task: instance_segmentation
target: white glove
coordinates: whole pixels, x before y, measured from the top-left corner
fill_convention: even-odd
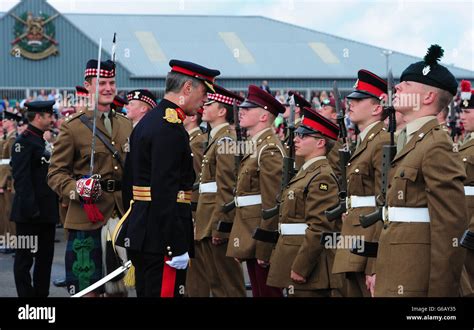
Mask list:
[[[170,260],[165,262],[170,266],[176,269],[186,269],[189,261],[189,256],[187,251],[186,253],[179,256],[174,257]]]

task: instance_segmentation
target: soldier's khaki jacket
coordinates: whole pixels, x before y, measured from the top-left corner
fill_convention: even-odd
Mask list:
[[[193,158],[193,167],[195,172],[196,180],[196,184],[199,179],[199,175],[201,171],[201,166],[205,144],[207,140],[208,135],[203,133],[199,127],[189,134],[190,146],[192,152]],[[193,190],[191,198],[191,203],[197,203],[199,195],[199,190]],[[193,217],[194,219],[195,212],[193,212]]]
[[[261,194],[262,204],[237,208],[233,226],[229,238],[227,253],[228,256],[243,259],[252,259],[256,258],[262,260],[269,261],[274,244],[265,242],[257,241],[252,238],[253,231],[258,227],[268,231],[276,231],[278,227],[278,215],[266,220],[262,220],[262,209],[270,209],[276,205],[276,198],[280,191],[281,186],[282,166],[282,162],[284,151],[280,141],[270,128],[261,133],[256,143],[256,149],[252,154],[248,154],[243,157],[238,174],[236,188],[236,196],[242,196],[257,195]]]
[[[382,230],[379,240],[378,255],[376,261],[376,273],[375,295],[379,297],[387,296],[400,297],[445,297],[458,295],[461,270],[465,255],[465,249],[459,246],[458,242],[467,225],[463,183],[465,173],[459,153],[453,151],[453,142],[447,134],[438,124],[434,118],[422,126],[393,160],[387,197],[389,207],[401,207],[428,208],[430,222],[388,222]]]
[[[338,179],[340,178],[341,174],[339,151],[339,150],[343,148],[343,146],[342,141],[338,139],[335,143],[333,147],[329,152],[327,156],[328,161],[334,173]]]
[[[376,196],[380,193],[381,187],[382,155],[382,149],[383,145],[389,144],[390,135],[385,130],[383,122],[380,122],[371,128],[364,139],[359,146],[352,154],[346,169],[347,183],[347,196]],[[380,221],[367,228],[363,228],[360,223],[359,216],[368,214],[375,211],[375,207],[366,207],[350,208],[348,204],[347,216],[343,222],[341,233],[344,242],[349,242],[348,236],[354,239],[359,238],[369,242],[377,241],[378,234],[382,225]],[[370,275],[374,272],[374,261],[370,258],[359,256],[350,252],[350,246],[345,246],[337,249],[333,269],[333,273],[350,272],[364,272]]]
[[[472,138],[464,144],[459,147],[459,153],[461,157],[466,173],[466,178],[464,181],[464,186],[474,186],[474,137],[470,137]],[[474,196],[466,196],[467,215],[470,220],[469,225],[469,230],[474,232]]]
[[[11,167],[9,164],[2,164],[0,167],[0,187],[11,191],[13,189],[13,185]],[[16,130],[15,130],[7,134],[7,137],[2,146],[2,159],[7,160],[11,159],[11,150],[13,146],[16,139]]]
[[[334,260],[334,250],[326,249],[321,243],[322,232],[336,232],[336,222],[328,222],[324,212],[338,203],[338,185],[337,180],[326,158],[314,161],[306,170],[301,169],[299,173],[293,178],[282,194],[279,222],[285,224],[306,223],[308,226],[305,235],[280,235],[278,242],[270,260],[270,267],[267,284],[274,287],[287,288],[291,286],[295,289],[305,290],[318,289],[339,288],[342,284],[342,278],[338,275],[331,275],[332,264]],[[298,284],[292,281],[290,277],[291,269],[307,279],[307,284]]]
[[[54,145],[53,152],[48,173],[48,184],[59,196],[63,204],[69,204],[66,217],[65,228],[85,231],[100,228],[104,223],[92,224],[80,204],[80,200],[76,190],[76,180],[88,175],[90,170],[90,162],[92,133],[90,129],[81,122],[80,117],[86,115],[92,117],[92,112],[81,111],[69,117],[61,126],[58,138]],[[129,150],[129,137],[132,130],[132,122],[123,115],[113,112],[111,117],[112,125],[112,136],[109,136],[102,119],[97,118],[96,124],[98,129],[107,137],[120,154],[123,161]],[[101,180],[114,180],[121,181],[123,172],[121,166],[117,160],[113,158],[111,153],[100,140],[96,138],[94,174],[101,174]],[[96,204],[104,217],[104,222],[110,218],[115,208],[123,215],[122,195],[121,191],[109,192],[104,191]]]
[[[227,203],[231,202],[233,198],[233,190],[235,186],[235,158],[232,152],[232,146],[235,145],[235,133],[231,130],[230,125],[226,125],[218,130],[204,151],[201,173],[199,179],[200,183],[216,182],[217,188],[217,193],[200,193],[198,203],[195,220],[196,230],[196,240],[201,240],[208,237],[228,238],[229,234],[220,232],[216,230],[219,221],[232,223],[235,213],[235,209],[225,214],[222,210],[222,206]]]
[[[471,139],[464,144],[459,147],[459,153],[462,159],[465,168],[466,174],[466,178],[464,181],[464,186],[474,186],[474,139],[472,136]],[[471,290],[474,289],[474,251],[470,250],[466,250],[466,258],[464,263],[466,272],[464,276],[466,281],[468,282],[467,286],[471,288]],[[474,196],[466,196],[466,202],[467,216],[469,220],[468,229],[469,231],[474,232]]]

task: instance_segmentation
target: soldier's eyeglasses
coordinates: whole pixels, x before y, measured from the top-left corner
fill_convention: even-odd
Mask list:
[[[309,134],[305,133],[299,133],[301,132],[296,133],[295,131],[295,137],[297,137],[301,139],[305,138],[303,137],[307,137],[309,136],[317,139],[321,139],[323,138],[322,136],[310,133]]]

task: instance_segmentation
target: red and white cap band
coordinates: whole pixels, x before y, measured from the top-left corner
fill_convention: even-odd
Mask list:
[[[207,95],[209,100],[211,100],[222,103],[230,105],[233,105],[234,100],[235,99],[221,94],[213,93],[208,93]],[[240,105],[241,102],[237,100],[237,106]]]
[[[115,69],[111,70],[107,70],[101,69],[100,72],[100,77],[107,78],[111,78],[115,77]],[[85,78],[92,76],[92,77],[96,77],[97,75],[97,68],[89,68],[85,70]]]

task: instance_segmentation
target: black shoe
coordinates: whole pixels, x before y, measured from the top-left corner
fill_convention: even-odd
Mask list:
[[[53,281],[54,286],[59,287],[65,287],[66,285],[66,279],[64,278],[60,278]]]

